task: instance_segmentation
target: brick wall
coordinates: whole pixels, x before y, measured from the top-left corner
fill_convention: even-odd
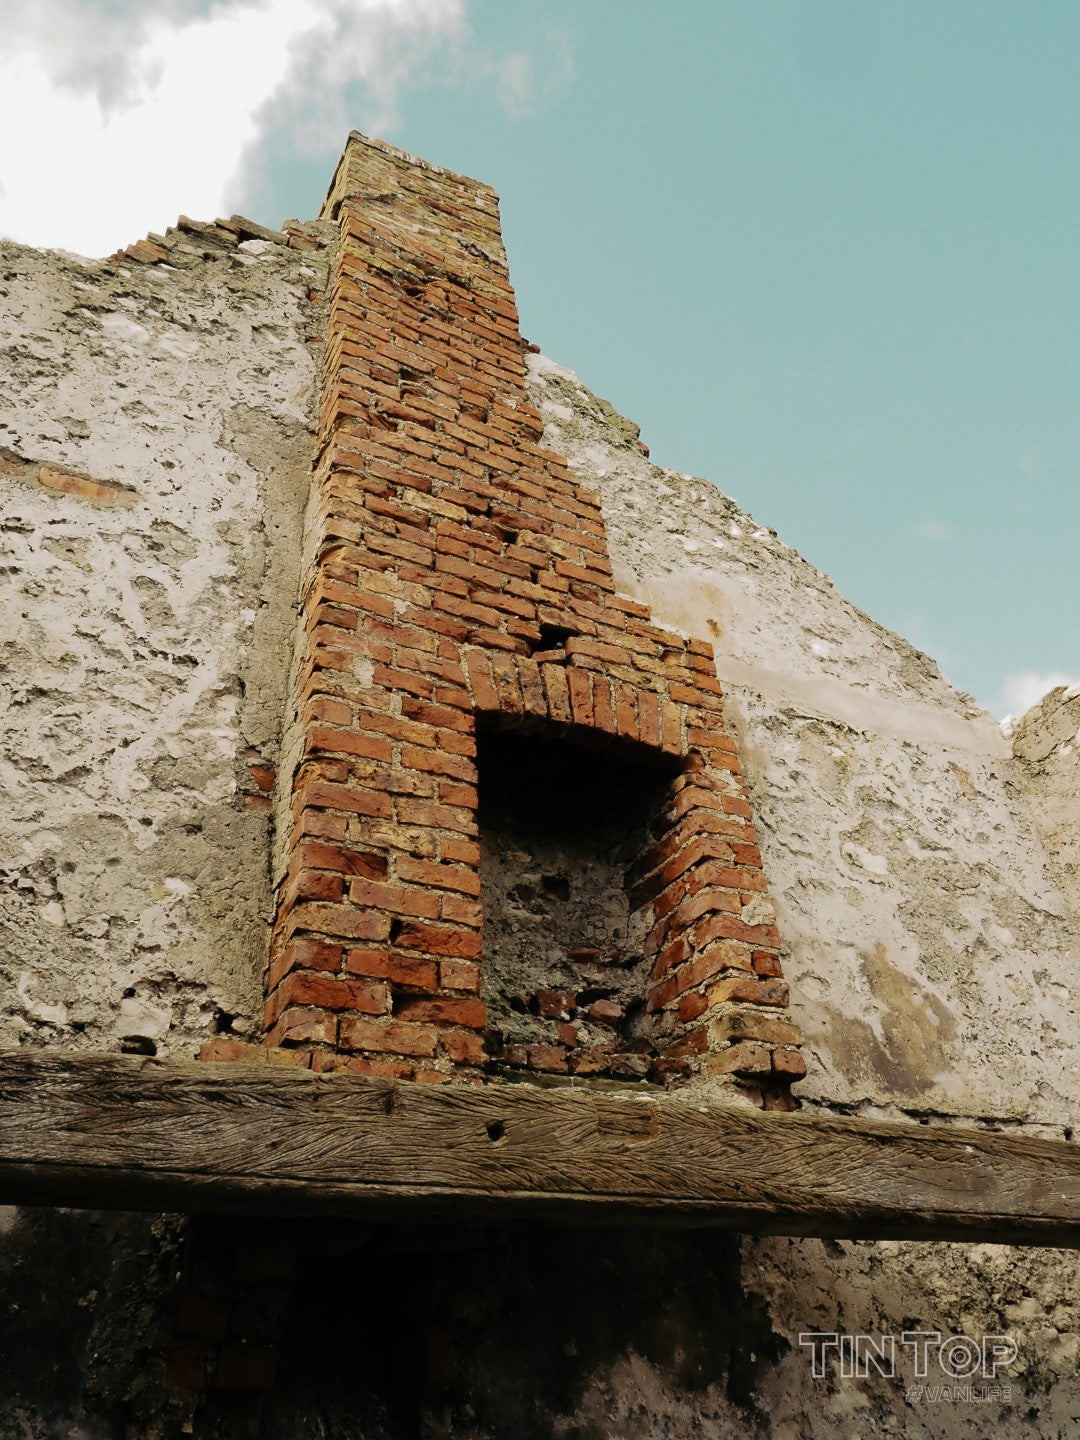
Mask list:
[[[788,997],[736,745],[727,731],[709,644],[652,625],[648,608],[615,591],[599,502],[542,443],[541,418],[525,399],[522,339],[500,234],[496,194],[486,187],[354,134],[340,163],[323,215],[339,222],[341,239],[332,294],[316,467],[317,537],[303,607],[307,637],[297,680],[304,749],[292,780],[291,831],[267,981],[266,1045],[290,1050],[290,1062],[431,1083],[520,1069],[670,1082],[707,1074],[768,1105],[790,1106],[789,1083],[805,1072],[798,1030],[782,1016]],[[598,1003],[584,985],[527,997],[543,1028],[529,1044],[511,1044],[486,1022],[478,805],[478,732],[487,726],[652,766],[664,778],[627,878],[628,903],[643,936],[638,1004]],[[235,1042],[219,1041],[206,1054],[240,1053]],[[590,951],[570,944],[567,963]]]

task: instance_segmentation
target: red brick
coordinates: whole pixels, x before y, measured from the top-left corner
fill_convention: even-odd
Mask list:
[[[401,752],[401,762],[403,767],[448,776],[464,782],[475,783],[477,778],[476,764],[472,759],[458,755],[450,755],[417,747],[404,745]]]
[[[772,1011],[755,1008],[743,1009],[726,1008],[710,1017],[709,1032],[710,1045],[716,1048],[730,1040],[750,1039],[771,1045],[796,1046],[802,1044],[802,1036],[798,1026]]]
[[[442,987],[446,989],[463,991],[473,994],[479,993],[480,983],[480,969],[478,965],[470,961],[446,959],[439,962],[439,980]]]
[[[783,973],[779,957],[765,951],[755,951],[752,958],[753,970],[759,975],[769,977],[782,977]]]
[[[569,1060],[564,1047],[538,1043],[527,1046],[528,1064],[538,1071],[565,1073],[569,1068]]]
[[[609,1068],[616,1041],[612,1040],[600,1046],[591,1046],[573,1052],[569,1058],[574,1075],[604,1074]]]
[[[677,1018],[680,1023],[687,1023],[697,1018],[709,1008],[708,1002],[704,996],[697,992],[692,992],[682,996],[679,1001],[677,1012]]]
[[[319,751],[355,755],[388,763],[392,758],[392,745],[386,738],[361,734],[354,731],[313,725],[308,731],[305,738],[305,748],[307,752]]]
[[[486,1011],[484,1003],[474,998],[446,997],[420,998],[407,997],[396,997],[394,1004],[394,1016],[418,1024],[456,1025],[474,1029],[482,1029],[485,1023]]]
[[[312,841],[306,841],[297,846],[294,852],[294,862],[306,867],[339,871],[347,875],[360,876],[377,880],[385,878],[388,868],[387,858],[380,854]]]
[[[428,1057],[435,1056],[439,1031],[432,1026],[408,1023],[396,1020],[382,1022],[347,1016],[342,1018],[340,1030],[340,1043],[343,1049]]]
[[[479,929],[482,925],[483,913],[479,899],[456,894],[452,892],[444,892],[440,904],[440,919],[473,928]]]
[[[772,1053],[772,1067],[775,1073],[793,1080],[804,1077],[807,1072],[807,1064],[802,1055],[795,1050],[783,1049],[774,1049]]]
[[[768,1111],[793,1112],[799,1109],[799,1102],[792,1096],[787,1088],[766,1087],[761,1093],[761,1102],[762,1108]]]
[[[324,1051],[316,1055],[313,1068],[320,1072],[341,1071],[389,1080],[412,1079],[415,1072],[414,1064],[410,1061],[400,1060],[373,1059],[365,1056],[329,1054]]]
[[[444,734],[448,730],[472,734],[474,723],[472,717],[456,708],[428,703],[407,695],[402,697],[401,706],[402,716],[417,723],[430,726]]]
[[[717,914],[708,917],[698,923],[693,936],[693,943],[698,948],[702,948],[715,938],[727,938],[739,940],[751,945],[780,946],[780,937],[777,928],[772,925],[747,925],[733,916],[724,914]]]
[[[698,989],[726,971],[754,984],[750,946],[767,956],[779,945],[774,927],[743,926],[734,908],[765,886],[756,853],[732,853],[728,840],[754,849],[745,789],[737,787],[737,750],[720,723],[720,693],[707,643],[687,641],[651,623],[649,608],[614,593],[600,504],[541,443],[541,419],[528,403],[512,290],[504,270],[466,264],[479,289],[431,280],[422,297],[406,295],[393,268],[417,264],[436,276],[463,254],[429,218],[430,193],[445,198],[447,222],[497,239],[498,218],[489,195],[427,177],[419,196],[406,189],[394,216],[377,219],[358,205],[343,207],[344,248],[336,264],[320,421],[325,442],[316,476],[323,550],[305,596],[309,651],[299,693],[306,736],[305,765],[294,784],[289,880],[297,904],[279,908],[273,975],[283,994],[340,998],[342,985],[394,986],[397,1009],[449,1025],[466,1018],[440,1053],[454,1064],[478,1066],[485,1057],[472,1025],[482,1023],[474,711],[495,711],[599,729],[682,755],[686,728],[702,753],[686,764],[690,780],[668,808],[672,830],[635,874],[634,903],[654,909],[646,954],[657,957],[650,1003],[679,1004],[684,1024],[706,1015]],[[446,1068],[409,1063],[412,1054],[434,1059],[434,1025],[345,1017],[340,1027],[345,1048],[372,1050],[343,1060],[364,1072],[442,1084]],[[562,1045],[507,1046],[501,1061],[564,1073],[578,1032],[550,1014]],[[650,1056],[595,1046],[575,1060],[574,1073],[646,1074]],[[541,623],[569,626],[573,637],[564,653],[537,660]],[[299,1007],[281,999],[298,1032],[334,1021],[329,1005]],[[656,1076],[684,1078],[689,1065],[670,1052],[657,1062]],[[325,947],[306,964],[282,945],[291,936]],[[618,1003],[595,1002],[593,1021],[621,1019]],[[425,1036],[420,1051],[392,1047],[411,1034]],[[423,378],[402,388],[398,369],[406,365]],[[331,1063],[324,1051],[303,1051],[319,1069]],[[336,900],[342,877],[349,877],[350,905]],[[362,673],[362,660],[375,666],[375,687]]]
[[[390,917],[371,910],[361,910],[345,905],[306,903],[295,907],[287,918],[292,931],[315,932],[321,936],[360,940],[385,940],[389,934]]]
[[[680,708],[665,698],[661,703],[661,746],[667,753],[681,754],[683,746],[682,736],[683,718]]]
[[[358,879],[350,883],[350,899],[356,906],[373,907],[387,911],[397,916],[408,916],[423,919],[436,919],[439,912],[439,897],[428,890],[393,884],[374,882]]]
[[[708,1055],[706,1062],[706,1069],[709,1074],[716,1075],[731,1073],[753,1076],[767,1074],[771,1068],[771,1054],[766,1046],[752,1042],[738,1042],[718,1052]]]
[[[548,704],[538,664],[519,656],[514,658],[524,712],[542,718],[548,716]]]
[[[597,727],[609,734],[616,734],[616,726],[611,684],[605,677],[594,674],[591,678],[592,690],[592,701],[594,720]]]
[[[330,874],[323,871],[311,870],[301,870],[284,887],[281,898],[282,905],[287,908],[297,901],[306,900],[336,902],[342,900],[343,890],[343,877],[339,874]]]
[[[439,983],[436,962],[418,957],[397,955],[384,950],[354,948],[346,951],[345,968],[349,973],[388,980],[396,984],[427,991],[434,991]]]
[[[462,1030],[448,1030],[441,1033],[439,1043],[442,1053],[456,1064],[477,1065],[484,1064],[488,1058],[484,1043],[483,1036],[474,1031]]]
[[[763,868],[763,857],[751,834],[748,841],[743,841],[733,838],[729,841],[733,860],[739,865]]]
[[[199,1049],[197,1058],[201,1061],[224,1063],[242,1062],[257,1063],[265,1063],[265,1051],[263,1047],[253,1042],[245,1042],[230,1036],[221,1035],[203,1044]]]
[[[637,715],[636,697],[633,689],[625,683],[617,682],[613,687],[614,692],[616,729],[618,734],[627,739],[638,740],[639,734]]]
[[[447,861],[476,866],[480,864],[480,850],[477,841],[470,839],[464,839],[457,835],[446,835],[442,837],[440,846],[442,858]]]
[[[723,1001],[735,1001],[782,1008],[787,1006],[789,998],[788,988],[785,982],[778,980],[768,980],[739,976],[733,976],[722,979],[709,989],[709,1004],[717,1004]]]
[[[337,1039],[337,1015],[320,1010],[298,1006],[284,1011],[266,1037],[268,1045],[334,1044]]]
[[[293,841],[298,837],[315,837],[338,841],[344,840],[347,832],[348,822],[347,817],[315,809],[301,809],[292,830]]]
[[[577,1004],[574,992],[562,989],[541,989],[536,996],[538,1012],[542,1017],[567,1020]]]
[[[651,978],[659,980],[668,970],[681,964],[692,955],[692,948],[688,940],[684,935],[680,935],[665,945],[658,955],[651,971]]]
[[[718,941],[696,953],[691,961],[678,970],[674,976],[677,994],[694,988],[725,970],[732,969],[746,971],[751,971],[749,952],[745,946],[733,941]]]
[[[678,975],[672,975],[666,980],[652,986],[647,995],[646,1006],[647,1012],[651,1014],[665,1008],[679,993]]]
[[[449,807],[427,800],[402,797],[396,803],[397,820],[405,824],[427,826],[468,835],[475,832],[476,823],[475,816],[465,807]]]
[[[417,921],[404,923],[394,934],[393,943],[402,949],[418,950],[428,954],[466,959],[479,959],[481,951],[481,939],[478,932],[449,927],[425,924]]]
[[[647,690],[638,690],[637,697],[639,736],[642,743],[658,748],[661,743],[661,713],[659,696],[654,692]]]
[[[410,855],[400,855],[395,862],[397,878],[426,886],[432,886],[441,890],[454,890],[471,897],[480,895],[480,874],[468,865],[448,865],[429,860],[416,860]]]
[[[685,930],[703,916],[718,913],[736,914],[743,908],[738,891],[710,887],[700,891],[695,895],[687,895],[671,915],[671,925],[673,931]]]
[[[389,1011],[389,990],[384,983],[346,979],[305,972],[292,972],[281,984],[267,1004],[267,1023],[272,1025],[286,1005],[313,1005],[328,1010],[349,1010],[367,1014],[383,1014]]]
[[[707,1048],[707,1035],[705,1029],[700,1027],[690,1031],[667,1046],[664,1051],[664,1057],[674,1059],[694,1056],[704,1053]]]
[[[341,968],[343,946],[339,943],[303,936],[296,936],[283,948],[271,964],[268,976],[268,989],[274,989],[282,977],[293,969],[319,970],[337,973]]]
[[[298,792],[305,805],[318,806],[355,813],[388,818],[392,815],[392,804],[389,796],[380,792],[348,786],[315,781],[303,786]]]
[[[564,673],[568,687],[574,724],[591,728],[594,722],[592,695],[588,672],[580,669],[567,669]]]
[[[541,664],[539,668],[548,705],[548,712],[552,720],[559,723],[571,723],[574,718],[570,697],[566,670],[562,666],[551,664]]]
[[[744,867],[727,866],[717,861],[706,860],[694,868],[688,879],[689,892],[694,895],[705,886],[715,886],[726,887],[738,891],[764,892],[767,888],[765,878],[761,871]]]

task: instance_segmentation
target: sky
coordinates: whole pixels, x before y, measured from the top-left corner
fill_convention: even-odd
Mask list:
[[[636,421],[657,463],[707,477],[824,571],[856,605],[936,658],[949,679],[999,716],[1020,712],[1053,685],[1080,682],[1080,166],[1080,5],[1068,0],[438,0],[8,0],[0,46],[0,234],[31,244],[102,256],[186,214],[203,220],[239,212],[269,225],[316,215],[348,131],[354,127],[496,187],[525,336]]]

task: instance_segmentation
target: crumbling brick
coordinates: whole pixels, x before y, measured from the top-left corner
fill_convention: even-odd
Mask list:
[[[773,1032],[729,1017],[774,1011],[787,1005],[776,926],[741,916],[767,890],[735,743],[727,731],[709,644],[653,626],[648,607],[615,591],[599,502],[540,441],[541,420],[525,398],[522,342],[491,189],[354,135],[337,172],[326,214],[337,218],[341,240],[330,296],[316,473],[314,568],[303,588],[304,650],[296,673],[303,755],[292,782],[288,864],[280,884],[266,1014],[267,1044],[303,1049],[316,1069],[332,1065],[432,1082],[491,1066],[669,1081],[686,1079],[713,1043],[712,1076],[767,1073],[774,1089],[799,1072],[794,1026]],[[647,1018],[632,1034],[625,998],[579,998],[552,986],[531,999],[535,1041],[485,1046],[476,731],[494,718],[553,736],[668,757],[680,765],[631,880],[630,903],[649,920]],[[577,1025],[611,1032],[611,1043],[581,1045]],[[227,237],[257,233],[235,216],[216,227]],[[256,790],[267,792],[275,780],[266,767],[251,771]],[[292,231],[276,243],[308,243]]]

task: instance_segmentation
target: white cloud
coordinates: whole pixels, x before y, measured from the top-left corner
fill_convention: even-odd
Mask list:
[[[310,140],[339,142],[356,117],[345,118],[342,92],[349,83],[365,82],[375,117],[392,114],[397,88],[434,39],[452,37],[463,25],[466,0],[185,0],[157,13],[86,0],[29,0],[12,22],[5,17],[5,48],[0,60],[0,233],[26,243],[100,256],[175,221],[178,212],[208,219],[234,208],[243,158],[268,125],[290,112],[306,126]]]
[[[1080,685],[1080,675],[1056,671],[1022,671],[1005,675],[997,704],[990,705],[991,711],[1006,721],[1022,715],[1052,690],[1060,686],[1068,687]]]
[[[545,35],[534,39],[534,48],[513,50],[499,57],[482,57],[477,68],[485,69],[494,77],[496,98],[508,120],[526,119],[535,112],[541,102],[555,95],[573,78],[572,52],[569,37],[558,31],[548,31]]]
[[[934,517],[927,517],[911,525],[909,533],[915,538],[936,543],[950,542],[954,537],[952,529],[946,522]]]

